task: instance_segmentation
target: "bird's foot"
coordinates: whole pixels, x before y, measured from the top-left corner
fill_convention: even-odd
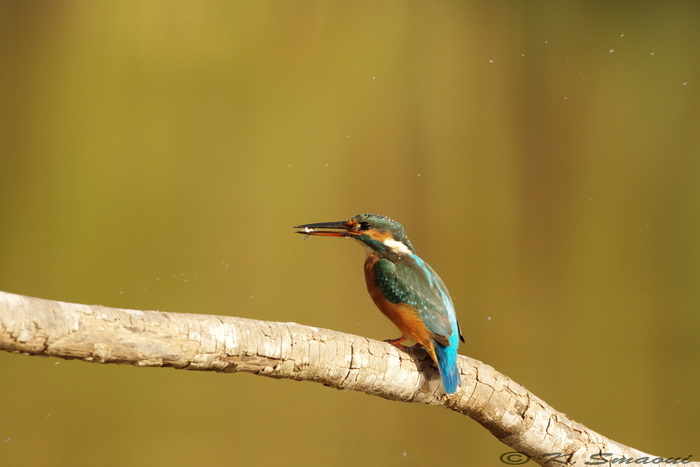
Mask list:
[[[407,346],[403,345],[402,343],[406,341],[408,339],[406,338],[402,336],[402,337],[395,339],[389,339],[383,341],[387,343],[388,343],[402,350],[407,350]]]

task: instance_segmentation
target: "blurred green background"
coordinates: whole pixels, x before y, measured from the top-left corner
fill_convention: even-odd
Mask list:
[[[296,322],[383,339],[399,334],[375,308],[364,289],[362,250],[349,242],[294,236],[291,225],[344,219],[360,212],[382,213],[402,221],[419,253],[438,271],[452,292],[466,340],[460,351],[495,367],[578,421],[615,440],[658,455],[700,457],[700,343],[700,91],[700,4],[696,2],[477,2],[87,1],[0,1],[0,290],[44,298],[128,308],[229,315]],[[439,408],[397,403],[309,384],[255,377],[91,364],[1,353],[0,464],[4,466],[245,465],[500,465],[497,457],[508,449],[472,420]]]

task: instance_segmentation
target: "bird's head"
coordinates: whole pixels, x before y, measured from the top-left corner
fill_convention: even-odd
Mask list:
[[[296,226],[295,228],[302,229],[296,233],[310,235],[340,237],[349,237],[361,242],[372,251],[382,254],[395,254],[401,256],[416,253],[401,224],[385,216],[367,213],[354,216],[344,221],[315,223]]]

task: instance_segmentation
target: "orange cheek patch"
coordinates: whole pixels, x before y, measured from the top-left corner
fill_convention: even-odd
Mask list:
[[[382,243],[391,237],[390,233],[385,231],[371,230],[367,232],[367,235],[372,239]]]

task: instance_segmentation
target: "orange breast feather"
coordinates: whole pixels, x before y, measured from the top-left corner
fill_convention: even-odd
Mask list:
[[[430,355],[433,361],[437,362],[433,341],[435,337],[423,322],[415,308],[410,305],[402,303],[393,303],[386,299],[384,295],[379,288],[376,279],[374,271],[374,265],[380,258],[375,255],[369,255],[366,260],[364,266],[367,288],[370,295],[376,305],[384,315],[388,317],[399,329],[402,333],[402,336],[411,340],[421,345]]]

